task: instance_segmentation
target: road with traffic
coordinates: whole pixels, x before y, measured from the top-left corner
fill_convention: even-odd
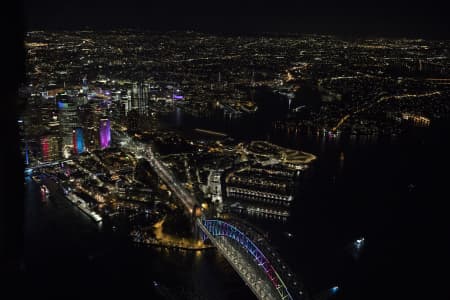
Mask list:
[[[168,188],[183,204],[189,213],[192,213],[195,205],[199,205],[197,199],[186,190],[183,186],[176,178],[170,170],[159,157],[159,155],[154,153],[151,146],[134,140],[126,134],[112,129],[113,134],[119,137],[121,146],[134,154],[138,158],[145,158],[149,162],[151,166]]]

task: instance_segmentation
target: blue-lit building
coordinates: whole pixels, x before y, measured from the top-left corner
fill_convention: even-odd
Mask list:
[[[85,150],[85,145],[84,140],[83,129],[79,127],[73,130],[73,145],[74,153],[76,154],[80,154],[84,152]]]
[[[57,100],[58,116],[60,126],[59,127],[59,134],[62,139],[62,147],[65,158],[68,156],[73,144],[73,129],[78,127],[79,125],[78,115],[76,103],[74,102],[72,98],[66,95],[57,95],[56,100]]]

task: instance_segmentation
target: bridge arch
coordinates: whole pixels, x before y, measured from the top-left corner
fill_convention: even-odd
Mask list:
[[[251,255],[268,278],[276,290],[281,299],[286,300],[294,300],[281,278],[272,265],[259,248],[254,244],[252,240],[236,227],[222,220],[211,219],[209,220],[203,219],[201,222],[211,236],[223,236],[235,240],[245,251]],[[208,239],[208,235],[205,231],[202,235],[202,239],[204,240]]]

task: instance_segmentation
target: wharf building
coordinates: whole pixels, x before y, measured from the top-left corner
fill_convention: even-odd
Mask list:
[[[222,185],[221,178],[223,171],[224,170],[219,169],[217,170],[210,170],[207,180],[207,189],[211,197],[212,202],[221,205],[223,201],[222,192]]]
[[[293,195],[286,195],[275,193],[268,192],[264,191],[259,191],[255,189],[244,188],[237,186],[227,186],[226,191],[227,197],[237,198],[254,202],[258,202],[267,204],[272,205],[277,205],[289,207],[293,201]]]
[[[225,181],[225,192],[227,205],[231,208],[236,208],[240,212],[245,212],[250,215],[272,216],[286,218],[290,215],[290,208],[295,198],[296,190],[296,173],[293,171],[272,169],[271,167],[259,167],[257,168],[249,167],[244,169],[229,172],[226,176]]]

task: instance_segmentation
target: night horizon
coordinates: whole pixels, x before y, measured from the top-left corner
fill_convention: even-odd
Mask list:
[[[202,2],[186,3],[169,2],[171,3],[130,1],[126,5],[104,1],[85,2],[81,1],[65,2],[48,0],[36,2],[24,2],[24,17],[27,30],[52,29],[65,30],[81,30],[86,27],[95,30],[132,29],[165,31],[172,30],[192,30],[211,33],[227,33],[231,34],[271,32],[275,33],[326,34],[353,36],[392,37],[407,37],[448,39],[449,26],[445,12],[445,4],[434,1],[428,2],[426,6],[402,1],[386,1],[360,4],[355,1],[347,1],[336,3],[325,1],[315,3],[302,1],[273,3],[262,5],[255,1],[241,3],[231,2],[217,6]]]

